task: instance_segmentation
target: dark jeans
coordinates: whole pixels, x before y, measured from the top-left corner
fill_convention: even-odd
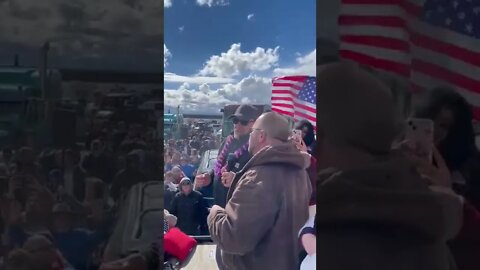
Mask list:
[[[220,206],[223,208],[225,208],[227,201],[227,196],[229,189],[224,186],[221,181],[218,177],[215,177],[213,181],[213,188],[214,202],[215,204]]]

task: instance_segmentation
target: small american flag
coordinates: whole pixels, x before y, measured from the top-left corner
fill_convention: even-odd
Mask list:
[[[341,42],[340,53],[343,58],[353,60],[362,64],[386,71],[395,73],[408,79],[412,89],[419,90],[431,89],[438,86],[448,86],[454,89],[464,96],[474,108],[476,118],[480,120],[480,1],[476,0],[342,0],[342,8],[339,20],[340,38]]]
[[[284,77],[277,77],[272,80],[273,85],[271,103],[272,101],[272,111],[291,117],[296,121],[307,119],[316,128],[316,78],[308,76],[286,76]]]

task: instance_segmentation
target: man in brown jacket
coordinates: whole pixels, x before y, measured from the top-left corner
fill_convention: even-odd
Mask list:
[[[269,112],[260,116],[253,126],[252,132],[249,139],[249,150],[253,157],[240,172],[236,174],[231,184],[227,197],[227,204],[225,209],[218,206],[213,206],[208,217],[208,224],[212,239],[220,251],[220,255],[217,260],[220,270],[262,270],[266,269],[285,270],[297,269],[299,264],[298,259],[300,248],[297,236],[299,230],[308,218],[308,205],[311,192],[311,186],[306,170],[308,162],[304,156],[288,138],[291,134],[288,121],[277,113]]]

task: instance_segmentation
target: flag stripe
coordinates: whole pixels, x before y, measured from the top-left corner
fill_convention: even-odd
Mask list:
[[[273,86],[277,88],[277,87],[280,88],[290,88],[290,87],[294,89],[299,90],[301,89],[301,85],[299,86],[295,84],[283,83],[274,83]]]
[[[384,59],[409,65],[410,63],[410,57],[406,53],[398,51],[393,51],[388,49],[377,47],[368,46],[368,45],[348,43],[343,43],[342,50],[348,50],[361,53],[372,56],[372,57]]]
[[[437,78],[441,78],[446,81],[474,92],[480,93],[479,85],[480,87],[480,81],[475,80],[458,73],[453,72],[445,68],[419,60],[412,60],[412,68],[415,70],[431,76]]]
[[[360,63],[368,63],[370,66],[381,69],[386,71],[393,72],[402,76],[408,76],[410,72],[410,67],[405,64],[400,64],[396,62],[388,60],[372,57],[372,56],[348,50],[342,50],[341,48],[340,53],[341,57],[353,60]]]
[[[472,105],[480,107],[480,94],[477,92],[473,92],[461,87],[455,86],[454,84],[447,82],[441,82],[440,84],[443,86],[449,87],[453,87],[469,101]],[[413,71],[411,77],[412,81],[416,84],[422,88],[426,89],[431,88],[430,86],[439,81],[436,78],[417,71]]]
[[[453,72],[457,72],[461,71],[465,75],[470,78],[474,78],[478,77],[479,72],[477,67],[475,66],[454,58],[446,57],[442,54],[431,50],[425,49],[420,47],[412,46],[412,52],[417,55],[422,56],[417,58],[430,63],[437,66],[445,68]]]
[[[356,15],[345,16],[341,15],[339,18],[339,25],[349,25],[368,24],[380,26],[406,28],[407,24],[405,20],[400,18],[395,17],[383,16],[354,16]]]
[[[305,102],[298,100],[293,101],[283,100],[276,100],[274,103],[272,100],[272,106],[279,107],[281,107],[286,110],[290,110],[293,112],[296,110],[302,111],[304,113],[309,115],[314,116],[317,110],[310,105]]]
[[[351,35],[345,35],[340,38],[342,42],[359,44],[371,46],[376,46],[388,49],[395,50],[403,52],[410,52],[410,44],[407,42],[402,40],[384,37],[378,36],[371,36],[357,35],[359,36]]]
[[[480,66],[480,54],[468,49],[462,48],[454,44],[448,43],[429,37],[412,32],[411,35],[412,43],[417,46],[431,50],[436,52],[445,54],[445,55],[465,62],[476,66]]]

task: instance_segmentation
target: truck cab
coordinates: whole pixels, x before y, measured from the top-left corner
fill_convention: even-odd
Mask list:
[[[14,67],[0,67],[0,140],[2,145],[14,143],[17,132],[24,129],[39,130],[41,125],[45,123],[45,111],[47,103],[51,104],[61,98],[61,73],[57,70],[51,69],[47,70],[46,92],[42,94],[41,87],[41,81],[38,69],[34,68],[12,66]]]

